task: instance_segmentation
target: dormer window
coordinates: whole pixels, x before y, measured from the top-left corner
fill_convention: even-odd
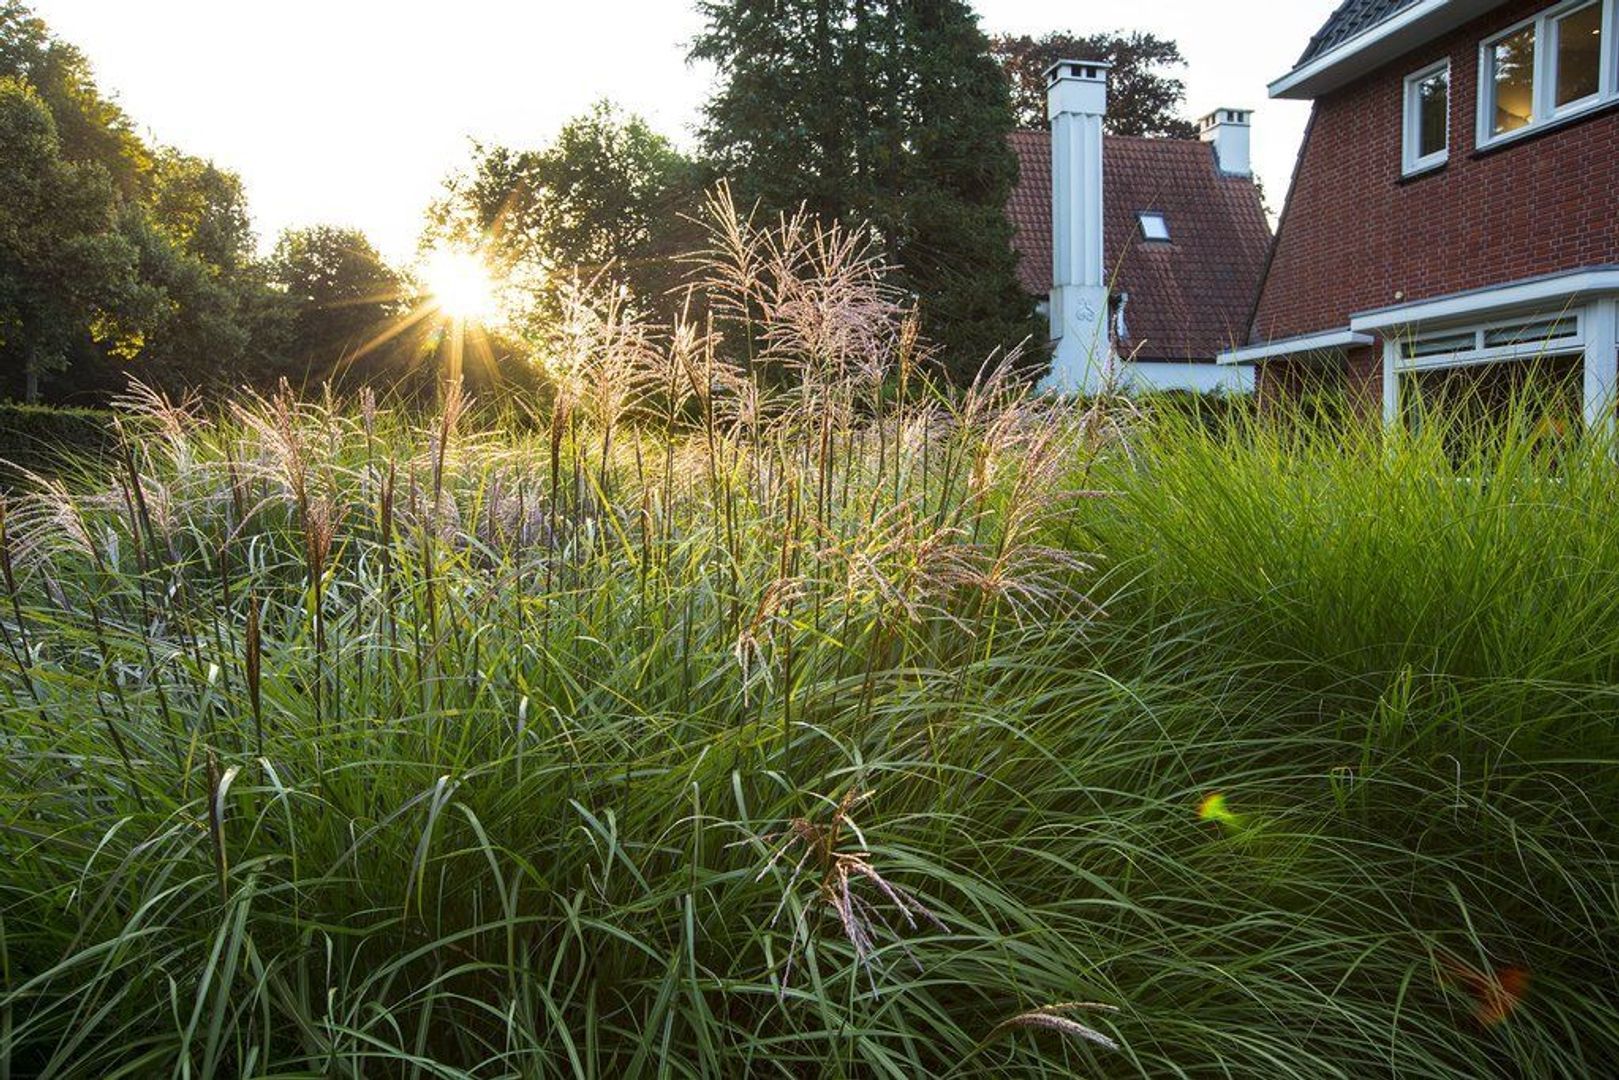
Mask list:
[[[1166,216],[1160,212],[1142,212],[1138,214],[1143,238],[1148,241],[1157,242],[1168,242],[1172,240]]]
[[[1404,131],[1404,149],[1403,168],[1406,176],[1446,164],[1449,154],[1450,87],[1450,64],[1446,61],[1410,76],[1405,80]]]
[[[1619,64],[1613,47],[1619,36],[1619,0],[1573,0],[1557,5],[1483,43],[1480,56],[1479,146],[1486,147],[1538,129],[1619,98]]]

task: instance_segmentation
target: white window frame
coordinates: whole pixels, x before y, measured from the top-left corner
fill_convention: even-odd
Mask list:
[[[1143,239],[1153,243],[1173,243],[1173,235],[1169,225],[1167,213],[1159,211],[1140,211],[1137,215]],[[1149,218],[1162,226],[1163,236],[1154,236],[1148,225]]]
[[[1516,141],[1619,100],[1619,0],[1567,0],[1517,23],[1483,41],[1479,47],[1477,141],[1480,150]],[[1597,93],[1560,107],[1556,103],[1557,24],[1564,18],[1594,4],[1602,6],[1602,49]],[[1522,128],[1498,135],[1494,129],[1496,83],[1493,52],[1499,43],[1532,26],[1535,32],[1534,85],[1531,121]]]
[[[1451,63],[1448,58],[1406,77],[1404,85],[1404,99],[1403,172],[1406,177],[1443,166],[1448,162],[1452,133],[1451,115],[1453,107],[1452,95],[1454,84],[1451,78]],[[1446,134],[1443,149],[1425,156],[1419,156],[1421,137],[1420,89],[1424,82],[1441,73],[1447,75],[1446,106]]]
[[[1396,343],[1395,370],[1402,373],[1449,369],[1496,362],[1533,360],[1582,353],[1586,348],[1586,323],[1584,309],[1575,308],[1552,312],[1545,312],[1402,335],[1390,340]],[[1514,345],[1489,346],[1487,336],[1493,331],[1522,329],[1541,322],[1567,325],[1568,331],[1554,338],[1528,339]],[[1474,346],[1420,356],[1411,355],[1413,347],[1427,340],[1468,337]]]

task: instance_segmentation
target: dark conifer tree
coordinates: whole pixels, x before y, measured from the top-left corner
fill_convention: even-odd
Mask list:
[[[721,84],[707,106],[703,136],[709,160],[747,199],[757,199],[767,211],[791,212],[803,205],[820,216],[874,226],[918,301],[925,328],[955,378],[971,378],[992,350],[1045,339],[1030,297],[1019,287],[1005,206],[1016,177],[1016,161],[1006,139],[1015,125],[1008,84],[992,57],[976,16],[963,0],[705,0],[699,5],[708,25],[694,46],[693,56],[716,64]]]

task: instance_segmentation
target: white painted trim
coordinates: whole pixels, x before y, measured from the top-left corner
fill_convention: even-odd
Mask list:
[[[1283,356],[1325,352],[1374,344],[1373,336],[1346,329],[1267,342],[1227,351],[1218,355],[1217,362],[1222,365],[1246,364]]]
[[[1583,338],[1539,342],[1529,341],[1518,345],[1484,349],[1460,350],[1454,353],[1444,353],[1412,358],[1399,357],[1396,361],[1396,368],[1403,373],[1445,370],[1496,363],[1536,360],[1561,356],[1578,355],[1586,349],[1586,343]],[[1394,337],[1388,340],[1398,345],[1401,339]]]
[[[1398,424],[1401,410],[1398,353],[1398,343],[1396,339],[1390,338],[1384,341],[1382,353],[1382,387],[1383,415],[1385,426],[1391,428]]]
[[[1413,48],[1502,4],[1506,0],[1421,0],[1421,2],[1304,64],[1272,83],[1268,89],[1270,98],[1311,99],[1346,83],[1356,76],[1394,59]]]
[[[1350,330],[1363,334],[1376,333],[1394,328],[1453,320],[1558,302],[1570,301],[1585,295],[1599,293],[1619,293],[1619,268],[1601,268],[1559,275],[1355,314],[1350,321]]]
[[[1127,390],[1134,392],[1186,391],[1206,394],[1215,393],[1246,395],[1254,392],[1255,372],[1251,366],[1225,366],[1202,362],[1127,361],[1119,363],[1120,381]]]
[[[1451,93],[1453,85],[1451,61],[1448,57],[1406,77],[1403,86],[1403,133],[1402,156],[1403,174],[1408,177],[1442,166],[1448,162],[1452,135],[1452,116],[1454,104]],[[1442,72],[1446,77],[1446,134],[1443,149],[1426,156],[1419,156],[1421,137],[1420,89],[1423,83]]]
[[[1616,397],[1619,392],[1619,301],[1604,299],[1592,304],[1585,315],[1585,353],[1583,379],[1583,409],[1588,432],[1611,438],[1614,432]]]

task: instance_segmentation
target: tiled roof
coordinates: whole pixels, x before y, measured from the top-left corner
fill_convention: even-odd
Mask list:
[[[1014,245],[1019,255],[1019,278],[1026,292],[1043,297],[1051,291],[1054,260],[1052,230],[1052,158],[1050,134],[1044,130],[1015,131],[1010,139],[1019,163],[1019,179],[1012,192],[1007,211],[1014,228]]]
[[[1313,38],[1297,64],[1302,66],[1310,61],[1417,4],[1420,0],[1345,0]]]
[[[1207,360],[1245,338],[1247,320],[1257,294],[1271,235],[1256,185],[1251,180],[1220,175],[1211,146],[1195,140],[1153,139],[1107,136],[1104,146],[1104,252],[1115,295],[1129,293],[1126,321],[1130,336],[1120,349],[1144,360]],[[1047,295],[1052,285],[1051,156],[1049,132],[1023,130],[1011,137],[1023,171],[1008,207],[1020,260],[1020,280],[1031,295]],[[1144,241],[1137,214],[1145,211],[1164,213],[1172,236],[1169,243]]]

